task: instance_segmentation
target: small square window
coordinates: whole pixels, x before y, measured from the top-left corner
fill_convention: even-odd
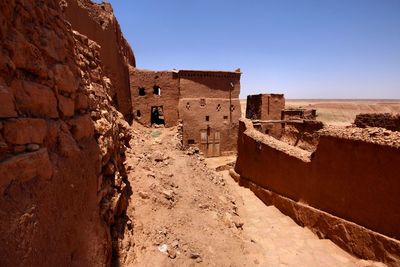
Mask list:
[[[208,116],[206,116],[205,119],[207,121],[209,121],[210,117]]]
[[[195,144],[195,141],[192,139],[188,139],[188,144]]]
[[[228,116],[223,116],[223,119],[226,120],[228,119]]]
[[[144,87],[140,87],[138,90],[139,96],[145,96],[145,88]]]

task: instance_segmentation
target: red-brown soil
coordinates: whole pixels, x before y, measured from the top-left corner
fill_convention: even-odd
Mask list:
[[[385,266],[376,263],[361,261],[343,251],[328,240],[321,240],[309,230],[296,225],[290,218],[282,214],[273,206],[267,207],[249,190],[237,185],[229,175],[227,170],[216,172],[214,168],[234,161],[235,157],[205,159],[193,150],[180,151],[176,128],[164,129],[149,129],[134,123],[134,134],[126,162],[129,180],[133,190],[127,213],[131,220],[127,223],[133,237],[126,236],[122,239],[120,250],[119,266]]]

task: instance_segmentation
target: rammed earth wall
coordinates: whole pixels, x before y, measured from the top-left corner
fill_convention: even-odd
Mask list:
[[[345,234],[348,242],[337,242],[346,249],[362,257],[380,260],[390,263],[399,262],[400,214],[400,185],[399,174],[400,151],[399,136],[395,133],[375,129],[375,134],[364,129],[345,129],[341,132],[329,129],[321,132],[321,136],[316,150],[313,154],[282,142],[254,130],[250,121],[241,119],[239,127],[238,148],[238,157],[235,169],[245,183],[251,183],[266,203],[273,203],[267,191],[291,201],[292,205],[304,205],[329,214],[349,223],[355,223],[365,230],[370,229],[377,235],[385,235],[384,241],[380,241],[378,246],[365,247],[365,243],[374,242],[357,238],[357,231]],[[304,217],[294,219],[301,224],[311,227],[316,224]],[[323,236],[332,235],[332,231],[322,227],[316,227],[318,231],[325,232]],[[345,225],[335,231],[346,231]],[[294,212],[285,212],[293,217]]]

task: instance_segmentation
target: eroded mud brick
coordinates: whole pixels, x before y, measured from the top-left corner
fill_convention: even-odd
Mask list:
[[[17,113],[15,109],[14,100],[13,96],[11,92],[10,88],[6,87],[7,86],[0,85],[0,118],[4,118],[17,117]]]
[[[48,87],[37,83],[26,81],[21,81],[19,80],[12,83],[12,88],[14,95],[16,103],[17,109],[22,113],[26,115],[30,115],[38,117],[58,118],[57,104],[57,100],[55,96],[53,91]]]
[[[90,116],[88,115],[82,115],[84,116],[79,116],[69,120],[69,124],[70,124],[72,128],[71,131],[73,136],[75,140],[79,140],[93,136],[94,132],[94,127],[93,122]]]
[[[49,157],[47,149],[43,148],[35,152],[22,154],[13,157],[5,161],[0,163],[0,193],[2,194],[5,187],[13,180],[18,180],[19,182],[23,182],[32,179],[36,177],[40,179],[50,179],[53,173],[52,166]]]
[[[71,93],[75,92],[78,88],[78,82],[71,70],[70,70],[68,66],[60,64],[58,64],[53,67],[54,80],[57,87],[59,91],[64,92]]]
[[[14,119],[4,122],[4,128],[3,132],[4,138],[8,143],[15,145],[21,145],[33,143],[38,144],[42,144],[45,136],[46,136],[47,128],[46,121],[42,119],[22,118],[18,119]]]

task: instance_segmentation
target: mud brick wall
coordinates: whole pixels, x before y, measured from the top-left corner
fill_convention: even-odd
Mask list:
[[[365,114],[360,114],[356,116],[354,123],[357,127],[365,128],[366,127],[381,127],[389,130],[396,131],[400,131],[400,116],[398,113],[397,115],[388,113],[373,113],[369,114],[367,113]]]
[[[317,150],[312,153],[294,147],[254,130],[251,124],[241,120],[240,125],[238,143],[238,158],[235,170],[244,178],[264,188],[291,199],[297,202],[305,203],[311,206],[393,238],[400,239],[400,207],[398,197],[400,193],[400,180],[398,179],[400,156],[399,136],[394,136],[390,132],[370,134],[358,128],[345,129],[339,134],[332,130],[322,130]],[[390,137],[388,142],[384,137]]]
[[[115,92],[111,92],[111,96],[117,104],[118,109],[125,117],[129,122],[132,117],[132,108],[129,84],[129,65],[136,66],[135,58],[131,48],[123,36],[110,4],[106,3],[97,4],[93,3],[89,0],[67,0],[66,17],[71,24],[73,29],[83,34],[100,45],[100,58],[104,66],[105,73],[111,80],[115,87]]]
[[[283,94],[261,94],[257,95],[251,95],[247,96],[246,111],[246,118],[254,120],[281,120],[281,113],[283,109],[284,111],[285,105],[285,100]]]
[[[234,152],[236,149],[238,122],[241,115],[239,96],[240,90],[240,72],[196,71],[179,71],[180,83],[179,115],[183,122],[183,146],[196,145],[208,156],[212,156],[207,151],[207,144],[202,143],[201,138],[201,132],[205,132],[208,128],[213,132],[219,132],[220,137],[219,144],[219,148],[222,155]],[[216,152],[218,148],[213,148]]]
[[[166,127],[176,126],[179,118],[178,108],[179,98],[179,79],[176,72],[168,71],[156,71],[142,70],[131,67],[130,70],[130,82],[133,114],[136,120],[147,126],[151,126],[151,110],[152,106],[163,106],[163,113]],[[160,87],[161,94],[159,95],[153,94],[154,86]],[[144,95],[140,94],[139,90],[143,90]]]
[[[208,71],[199,71],[179,70],[180,86],[180,92],[181,98],[227,98],[238,99],[240,92],[240,80],[241,72]],[[232,89],[231,83],[234,85]]]
[[[190,145],[188,140],[193,140],[192,144],[198,147],[203,151],[206,151],[206,145],[201,142],[201,132],[207,131],[208,127],[220,133],[220,147],[221,153],[226,152],[231,152],[236,150],[237,135],[238,127],[238,122],[240,115],[240,103],[238,99],[234,100],[230,102],[229,99],[211,99],[207,98],[202,104],[200,99],[196,98],[186,98],[181,100],[179,106],[179,111],[183,124],[183,142],[186,147]],[[235,107],[232,113],[232,125],[230,122],[230,103]]]
[[[111,104],[111,93],[114,89],[110,79],[105,76],[99,56],[99,46],[85,36],[73,32],[62,11],[65,6],[63,2],[48,0],[40,1],[13,0],[0,3],[0,256],[0,266],[105,266],[111,261],[115,225],[120,224],[127,204],[123,163],[125,145],[129,139],[128,126],[123,117]],[[120,243],[114,239],[116,246]]]
[[[255,130],[250,120],[242,119],[239,124],[238,149],[238,157],[235,168],[236,173],[239,174],[239,183],[248,187],[268,205],[274,205],[285,214],[292,217],[298,224],[308,227],[321,238],[328,238],[344,249],[361,258],[385,262],[389,266],[398,266],[400,262],[400,234],[398,226],[400,222],[399,188],[400,133],[388,131],[381,128],[362,129],[356,128],[326,128],[319,131],[320,139],[316,152],[309,152],[287,144]]]

